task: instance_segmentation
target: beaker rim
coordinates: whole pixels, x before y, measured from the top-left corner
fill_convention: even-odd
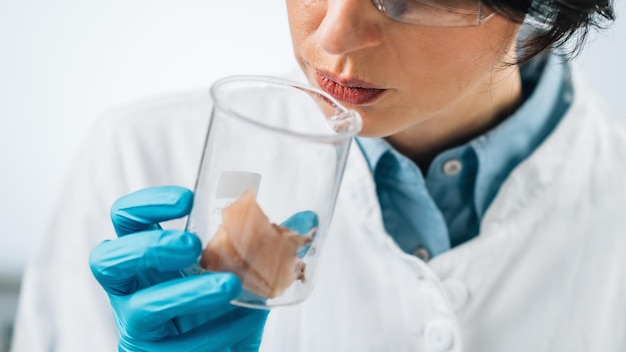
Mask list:
[[[344,142],[354,137],[361,131],[362,125],[362,119],[360,115],[357,111],[347,108],[338,102],[334,97],[320,89],[298,82],[283,78],[263,75],[231,75],[219,79],[213,83],[210,89],[210,93],[212,100],[212,104],[227,112],[229,116],[241,121],[262,129],[268,130],[298,138],[319,142],[330,143]],[[350,119],[349,127],[344,131],[335,132],[334,134],[323,134],[307,133],[295,131],[273,125],[263,123],[239,113],[225,106],[220,101],[217,90],[222,86],[231,83],[240,81],[248,81],[285,86],[290,86],[317,94],[330,102],[335,107],[341,111],[341,112],[326,119]]]

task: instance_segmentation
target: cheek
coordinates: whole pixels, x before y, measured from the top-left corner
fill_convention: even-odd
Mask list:
[[[475,63],[474,55],[458,45],[457,40],[451,41],[452,35],[442,35],[440,31],[423,31],[416,35],[409,38],[404,37],[389,43],[390,47],[389,53],[394,58],[388,58],[386,62],[395,62],[386,73],[397,89],[397,94],[389,104],[389,109],[408,119],[412,119],[418,116],[425,119],[436,114],[460,98],[465,90],[475,81],[479,80],[479,71]]]
[[[385,63],[394,62],[386,72],[389,78],[397,85],[398,91],[383,106],[363,112],[365,133],[372,136],[389,135],[428,120],[437,118],[453,111],[460,102],[481,90],[487,89],[494,70],[502,66],[506,56],[508,47],[515,41],[516,31],[513,26],[509,31],[507,27],[495,28],[485,27],[473,29],[423,29],[410,37],[405,35],[399,39],[388,37]]]
[[[412,51],[411,55],[398,55],[397,59],[404,70],[404,84],[408,94],[406,99],[420,105],[423,110],[435,111],[446,107],[461,99],[479,85],[487,81],[495,69],[502,67],[509,47],[515,40],[515,27],[509,30],[505,27],[496,29],[485,26],[469,29],[436,29],[421,32],[419,36],[408,41],[398,42],[396,52],[403,52]],[[416,43],[412,49],[402,48],[408,42]]]

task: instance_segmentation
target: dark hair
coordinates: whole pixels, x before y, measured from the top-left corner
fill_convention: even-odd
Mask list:
[[[504,16],[515,22],[522,23],[525,18],[531,32],[520,42],[518,63],[522,64],[544,51],[554,47],[564,47],[564,53],[570,57],[574,56],[579,53],[583,46],[591,28],[604,28],[616,18],[613,7],[613,0],[483,0],[485,5],[494,9]],[[573,40],[572,46],[564,46]]]

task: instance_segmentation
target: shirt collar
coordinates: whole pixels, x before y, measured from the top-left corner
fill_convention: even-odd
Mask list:
[[[387,153],[392,153],[396,151],[385,139],[381,138],[375,138],[357,137],[356,139],[357,143],[361,149],[367,161],[369,166],[372,173],[375,173],[377,166],[383,155]]]

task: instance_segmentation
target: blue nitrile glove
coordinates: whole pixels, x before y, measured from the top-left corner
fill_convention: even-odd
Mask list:
[[[115,202],[111,210],[111,217],[119,239],[103,242],[92,251],[90,261],[92,271],[109,296],[117,325],[120,351],[258,351],[267,311],[237,307],[228,303],[241,293],[241,283],[235,275],[228,273],[208,273],[182,278],[178,271],[197,261],[202,249],[200,239],[193,234],[174,230],[162,230],[157,223],[187,215],[191,209],[193,195],[191,191],[178,187],[157,187],[146,189],[127,195]]]

